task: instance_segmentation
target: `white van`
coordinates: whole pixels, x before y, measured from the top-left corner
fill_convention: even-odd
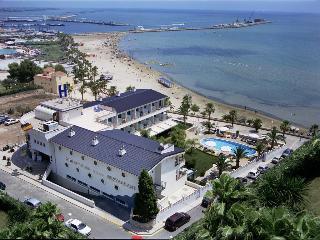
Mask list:
[[[256,169],[257,170],[252,170],[248,173],[247,178],[255,180],[259,175],[261,173]]]

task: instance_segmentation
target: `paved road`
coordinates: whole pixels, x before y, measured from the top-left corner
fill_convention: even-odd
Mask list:
[[[197,206],[187,213],[191,216],[190,222],[186,224],[174,232],[170,232],[164,229],[161,229],[158,233],[151,237],[149,238],[152,239],[168,239],[175,236],[181,232],[193,223],[197,221],[204,216],[204,213],[201,211],[205,208],[200,207],[202,206]]]
[[[6,184],[7,186],[6,192],[11,196],[22,201],[29,197],[34,197],[38,199],[43,202],[49,201],[57,204],[61,211],[64,215],[66,220],[70,218],[76,218],[84,222],[93,229],[90,238],[107,239],[105,238],[118,239],[130,239],[131,235],[120,227],[117,226],[97,216],[90,213],[85,210],[74,205],[39,188],[16,177],[12,176],[1,170],[0,171],[0,181]]]

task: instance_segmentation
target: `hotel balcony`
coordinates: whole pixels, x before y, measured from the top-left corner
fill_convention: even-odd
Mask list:
[[[152,117],[153,116],[160,114],[169,110],[171,108],[169,107],[163,107],[158,110],[148,113],[148,110],[144,111],[144,113],[140,118],[140,112],[137,113],[138,116],[134,119],[130,120],[128,120],[128,118],[122,120],[118,120],[120,121],[120,125],[117,126],[116,129],[120,129],[131,125],[132,124],[139,122]]]
[[[162,192],[165,188],[166,187],[158,184],[154,184],[154,188],[156,195],[158,199],[161,199],[165,196],[161,195]]]

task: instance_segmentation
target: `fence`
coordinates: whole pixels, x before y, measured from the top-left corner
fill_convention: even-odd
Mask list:
[[[43,185],[48,187],[60,193],[69,197],[86,205],[93,208],[95,207],[95,202],[82,196],[71,191],[56,184],[47,180],[47,178],[50,174],[51,170],[51,165],[49,165],[47,169],[43,175],[42,182]]]
[[[201,199],[208,190],[211,189],[211,185],[209,183],[208,185],[201,187],[191,194],[170,205],[167,207],[160,209],[156,219],[157,222],[161,222],[165,220],[170,216],[176,212],[181,211],[187,211],[191,210],[194,206],[193,205],[197,200]]]

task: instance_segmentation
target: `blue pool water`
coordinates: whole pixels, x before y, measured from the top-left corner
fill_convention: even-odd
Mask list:
[[[232,151],[236,149],[240,146],[243,147],[246,151],[246,156],[248,157],[252,156],[257,153],[256,152],[253,148],[250,147],[239,143],[221,139],[215,138],[205,138],[207,139],[203,139],[199,142],[204,146],[210,148],[214,145],[214,148],[219,151],[220,151],[222,147],[226,146],[231,148],[231,154],[234,152]]]
[[[0,47],[0,54],[9,55],[15,54],[16,52],[16,50],[14,49],[1,49]]]

